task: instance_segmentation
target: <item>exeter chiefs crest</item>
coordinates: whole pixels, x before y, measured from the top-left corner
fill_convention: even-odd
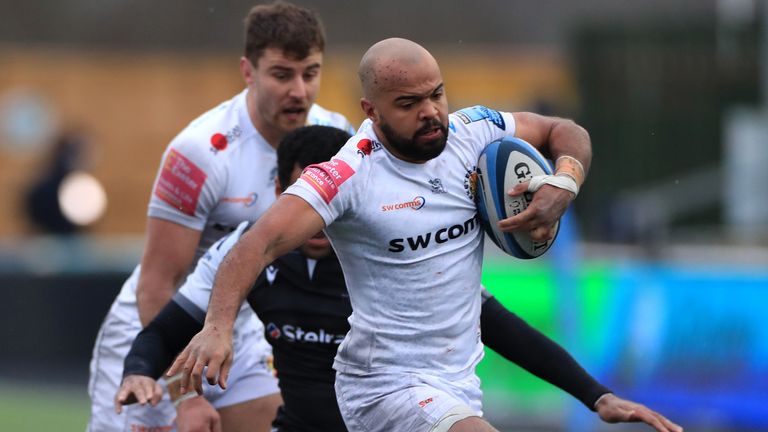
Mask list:
[[[472,166],[471,168],[467,168],[463,182],[465,191],[468,197],[474,202],[476,194],[477,184],[477,166]]]

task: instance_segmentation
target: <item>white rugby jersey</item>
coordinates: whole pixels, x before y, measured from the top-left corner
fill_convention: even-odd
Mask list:
[[[409,163],[396,158],[385,149],[376,135],[371,122],[367,120],[331,161],[308,167],[297,182],[285,192],[305,199],[324,219],[328,236],[342,264],[353,309],[350,319],[351,330],[341,345],[334,363],[334,369],[348,373],[365,373],[378,370],[424,372],[446,375],[472,373],[483,352],[479,334],[480,284],[483,233],[478,221],[474,201],[476,164],[483,147],[495,140],[515,133],[515,123],[512,115],[477,106],[451,113],[447,146],[439,156],[423,164]]]
[[[188,277],[173,299],[196,319],[203,323],[204,315],[199,315],[200,312],[207,313],[209,302],[217,271],[224,258],[240,238],[250,223],[246,221],[240,223],[232,234],[211,246],[197,263],[194,270]],[[255,315],[247,302],[243,302],[238,313],[233,330],[233,347],[244,343],[240,330],[247,321],[252,320],[257,331],[256,335],[259,339],[263,339],[264,327],[260,320],[255,319]]]
[[[214,242],[237,227],[240,222],[257,220],[275,200],[275,181],[277,173],[276,151],[255,128],[248,114],[246,102],[246,89],[231,99],[208,111],[193,121],[172,140],[164,153],[149,203],[148,216],[168,220],[202,232],[195,256],[195,262]],[[308,113],[307,124],[333,126],[354,134],[354,129],[343,115],[325,109],[315,104]],[[135,295],[135,284],[126,293],[124,289],[121,295],[124,301]]]

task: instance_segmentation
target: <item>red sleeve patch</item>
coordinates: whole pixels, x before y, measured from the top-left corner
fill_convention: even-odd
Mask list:
[[[336,195],[341,184],[342,184],[356,172],[347,163],[339,159],[334,159],[330,161],[306,167],[301,177],[307,182],[319,193],[326,203],[329,203]]]
[[[172,148],[165,160],[155,187],[154,193],[159,198],[185,214],[193,216],[197,205],[198,199],[207,176],[205,172],[188,159]]]

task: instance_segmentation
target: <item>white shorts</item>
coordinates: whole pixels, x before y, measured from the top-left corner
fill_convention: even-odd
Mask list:
[[[479,378],[474,373],[455,379],[447,379],[426,374],[404,373],[373,373],[365,375],[354,375],[337,372],[335,387],[340,410],[346,425],[350,432],[372,432],[403,431],[426,432],[449,429],[452,424],[462,419],[473,416],[482,417],[482,395]]]
[[[155,407],[134,405],[126,406],[121,415],[115,414],[113,401],[121,383],[124,359],[141,327],[136,303],[125,300],[127,296],[122,291],[111,307],[99,331],[95,344],[91,361],[88,391],[91,401],[91,415],[88,425],[88,432],[117,432],[143,430],[162,432],[173,431],[176,411],[168,396],[164,380],[159,381],[164,390],[163,400]],[[217,409],[280,392],[268,362],[272,354],[271,346],[266,342],[255,314],[251,312],[251,320],[238,318],[233,344],[234,358],[226,392],[217,386],[211,386],[204,382],[204,395]],[[136,283],[137,271],[124,284],[123,290],[132,288],[127,284]]]

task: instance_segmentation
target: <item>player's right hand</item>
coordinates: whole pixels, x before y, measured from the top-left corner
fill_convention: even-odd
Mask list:
[[[223,390],[227,387],[226,383],[233,359],[231,327],[228,332],[220,331],[216,325],[206,324],[200,332],[194,336],[187,346],[176,359],[166,374],[172,376],[181,372],[180,389],[181,393],[185,393],[193,387],[198,394],[203,395],[202,382],[202,376],[205,368],[205,377],[210,385],[218,384]]]
[[[532,240],[539,242],[548,241],[556,235],[555,225],[565,212],[568,206],[574,197],[574,193],[547,184],[540,187],[533,195],[533,199],[526,209],[518,214],[502,220],[498,222],[499,229],[504,232],[523,231],[528,231]],[[517,185],[507,193],[511,196],[517,196],[527,192],[529,181]]]
[[[598,400],[597,406],[595,407],[600,418],[607,423],[636,422],[642,422],[647,424],[653,428],[658,432],[684,432],[682,427],[672,422],[662,415],[652,410],[641,404],[620,398],[610,393]]]
[[[222,428],[220,416],[217,410],[202,396],[199,396],[183,401],[177,406],[176,428],[177,432],[222,432]]]
[[[117,414],[121,414],[123,405],[129,405],[137,402],[141,405],[145,405],[148,401],[152,406],[156,406],[162,398],[163,392],[162,387],[153,379],[149,377],[140,375],[127,375],[122,382],[121,387],[115,397],[115,410]]]

